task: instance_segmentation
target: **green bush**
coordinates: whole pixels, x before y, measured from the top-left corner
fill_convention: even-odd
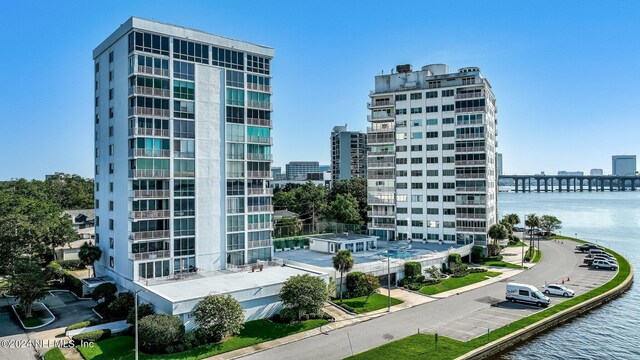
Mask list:
[[[210,341],[219,342],[227,336],[237,334],[242,330],[244,322],[244,311],[242,307],[236,299],[229,295],[212,294],[205,297],[199,301],[193,314],[196,323],[204,336]]]
[[[517,236],[512,234],[512,235],[509,236],[509,245],[515,245],[519,243],[520,242],[520,238]]]
[[[471,254],[472,262],[482,262],[484,259],[484,248],[480,246],[473,246],[471,250]]]
[[[103,329],[101,330],[96,330],[83,333],[73,336],[72,340],[76,345],[82,342],[92,342],[94,343],[107,338],[111,336],[111,329]]]
[[[274,240],[272,241],[274,248],[275,249],[282,250],[284,247],[284,241],[282,240]]]
[[[65,273],[65,271],[59,263],[55,261],[52,261],[47,265],[46,270],[49,273],[52,278],[57,279],[64,279]]]
[[[93,321],[92,321],[86,320],[88,321],[84,321],[73,324],[70,325],[65,328],[65,332],[68,331],[74,330],[87,327],[93,325]]]
[[[149,304],[146,303],[138,305],[138,320],[139,320],[147,316],[152,315],[154,314],[153,307]],[[129,324],[135,324],[135,309],[133,306],[129,311],[128,316],[127,314],[126,322]]]
[[[419,275],[415,277],[414,280],[415,283],[424,283],[425,281],[426,280],[424,275]]]
[[[80,297],[84,297],[83,290],[83,285],[81,281],[69,273],[65,272],[64,277],[64,281],[67,288],[78,296]]]
[[[412,283],[408,284],[407,288],[411,290],[416,291],[420,290],[420,287],[421,289],[423,285],[418,283]]]
[[[280,320],[284,323],[289,323],[293,322],[297,320],[297,313],[295,310],[288,308],[283,308],[279,314],[280,318]]]
[[[436,284],[441,283],[442,280],[440,279],[425,279],[422,283],[422,285],[434,285]]]
[[[478,273],[487,272],[487,269],[483,268],[469,268],[468,271],[468,273]]]
[[[341,307],[350,312],[355,313],[355,310],[350,306],[346,304],[340,304]]]
[[[113,300],[115,295],[117,291],[117,288],[115,284],[107,282],[108,283],[103,283],[97,286],[94,290],[92,294],[92,298],[95,302],[101,299],[105,299],[105,302],[109,302]]]
[[[422,275],[422,268],[420,263],[418,262],[406,262],[404,265],[404,269],[405,277],[411,279],[412,279],[420,275]]]
[[[118,295],[107,307],[108,311],[108,315],[110,319],[115,320],[123,320],[127,318],[129,311],[133,308],[134,304],[134,297],[132,293],[128,292],[123,292]]]
[[[140,347],[143,351],[152,354],[168,353],[176,350],[175,347],[183,342],[185,335],[185,328],[182,320],[175,316],[164,314],[154,314],[143,318],[139,321],[138,326],[139,341]]]
[[[68,270],[81,270],[86,268],[85,264],[84,264],[79,260],[58,260],[56,261],[63,269]]]
[[[454,264],[456,265],[462,263],[461,256],[460,254],[449,254],[448,256],[447,263],[450,269]]]
[[[487,261],[501,261],[503,260],[503,256],[501,255],[496,255],[494,256],[488,257],[484,260]]]
[[[361,294],[362,290],[362,283],[364,280],[364,272],[352,272],[347,274],[346,279],[346,287],[348,291],[350,297],[355,297],[364,296],[367,294]]]

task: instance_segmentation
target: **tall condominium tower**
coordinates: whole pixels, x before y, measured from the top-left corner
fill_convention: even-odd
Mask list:
[[[293,161],[285,164],[286,174],[286,178],[289,180],[306,180],[308,173],[319,173],[319,162],[315,161]]]
[[[332,131],[331,136],[331,174],[332,180],[350,179],[354,177],[366,177],[366,164],[367,160],[366,155],[366,133],[355,131],[347,131],[347,125],[342,126],[335,126]]]
[[[426,65],[419,71],[413,71],[410,65],[397,66],[396,73],[375,76],[375,90],[370,93],[371,101],[368,106],[371,111],[368,119],[371,123],[368,133],[368,202],[371,207],[369,228],[371,234],[384,239],[405,239],[441,241],[449,243],[486,245],[488,227],[496,222],[497,175],[496,170],[496,105],[490,84],[477,67],[469,67],[450,73],[447,64]]]
[[[171,277],[183,273],[204,273],[272,258],[271,240],[272,194],[266,183],[271,177],[271,82],[270,65],[274,52],[272,48],[222,37],[183,27],[135,18],[129,19],[94,50],[95,78],[95,206],[96,242],[104,253],[97,265],[97,274],[109,276],[123,286],[132,281]]]
[[[612,158],[612,175],[621,176],[636,176],[636,155],[613,155]]]

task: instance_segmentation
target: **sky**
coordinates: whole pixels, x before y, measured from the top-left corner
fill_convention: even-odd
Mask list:
[[[40,178],[57,171],[93,176],[93,70],[92,50],[132,15],[274,47],[273,73],[274,167],[298,160],[316,160],[323,164],[330,164],[330,133],[333,126],[347,124],[349,129],[366,131],[367,100],[376,74],[387,73],[398,64],[413,64],[414,69],[433,63],[447,63],[452,70],[477,65],[491,84],[498,103],[498,151],[503,153],[504,174],[555,173],[562,170],[587,172],[594,167],[611,173],[611,154],[639,154],[640,114],[640,1],[409,1],[396,2],[370,1],[108,1],[23,1],[3,4],[0,76],[5,85],[0,88],[0,180],[15,178]]]

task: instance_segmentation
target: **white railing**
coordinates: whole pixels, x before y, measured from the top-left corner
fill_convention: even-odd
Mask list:
[[[129,131],[129,136],[134,136],[138,135],[145,136],[150,136],[169,137],[170,134],[168,129],[162,129],[142,128],[136,127],[134,128],[130,128]]]
[[[395,151],[369,151],[368,150],[367,155],[377,156],[381,156],[388,155],[395,156]]]
[[[475,112],[484,112],[485,110],[485,106],[478,106],[476,107],[467,107],[457,108],[455,109],[455,113]]]
[[[372,121],[385,120],[390,120],[395,119],[395,114],[391,113],[383,112],[375,112],[371,115],[367,115],[367,119],[370,123]]]
[[[456,160],[455,163],[456,166],[460,166],[471,165],[471,166],[478,165],[486,165],[486,160]]]
[[[158,178],[165,178],[170,176],[170,171],[167,169],[131,169],[129,172],[129,177],[133,177],[135,178],[139,177]]]
[[[145,211],[131,211],[130,214],[130,218],[135,219],[148,219],[169,218],[170,216],[170,211],[168,210],[149,210]]]
[[[456,176],[454,177],[461,179],[485,179],[486,177],[486,173],[479,174],[473,173],[469,174],[456,174]]]
[[[195,153],[193,152],[184,152],[174,151],[174,157],[181,158],[193,158],[195,157]]]
[[[478,214],[460,213],[456,213],[456,219],[486,219],[486,214]]]
[[[270,154],[249,153],[247,153],[247,154],[247,160],[272,160],[272,155]]]
[[[456,152],[462,153],[473,152],[485,152],[487,147],[481,146],[478,147],[456,147]]]
[[[158,239],[162,239],[169,238],[170,236],[170,231],[168,230],[158,230],[154,231],[134,232],[130,234],[130,239],[135,241],[136,240]]]
[[[393,125],[391,125],[387,127],[367,127],[367,132],[370,133],[390,132],[394,132],[395,128]]]
[[[170,190],[133,190],[132,193],[132,197],[135,198],[169,198],[171,193]]]
[[[170,90],[166,89],[160,89],[151,87],[141,86],[130,86],[129,89],[129,94],[154,96],[169,97],[170,97]]]
[[[147,260],[165,258],[171,257],[171,253],[170,250],[163,250],[159,251],[150,252],[138,253],[130,253],[129,255],[129,259],[134,260]]]
[[[265,92],[271,93],[272,92],[271,87],[270,85],[255,84],[250,82],[247,82],[247,89],[251,90],[255,90]]]
[[[248,206],[247,208],[248,212],[252,213],[253,212],[273,212],[273,206],[271,205],[254,205],[252,206]]]
[[[170,150],[160,149],[129,149],[129,157],[170,157]]]
[[[264,102],[252,100],[248,100],[247,102],[247,106],[250,107],[268,110],[272,110],[272,104],[268,102]]]
[[[370,168],[391,168],[395,167],[395,163],[391,162],[370,162],[366,165]]]
[[[268,144],[272,144],[273,139],[272,137],[258,136],[247,136],[247,142],[255,143]]]
[[[456,203],[456,205],[465,206],[482,206],[486,205],[486,201],[472,201],[466,200],[468,201],[457,200]]]
[[[273,189],[271,188],[248,188],[247,190],[247,194],[250,195],[272,195],[273,193]]]
[[[395,100],[373,100],[372,102],[368,102],[367,105],[369,109],[375,108],[378,107],[383,107],[394,106],[395,104]]]
[[[272,120],[253,118],[247,118],[247,124],[251,125],[255,125],[268,127],[272,127]]]
[[[164,69],[151,67],[141,65],[137,65],[137,72],[140,73],[149,74],[167,77],[169,76],[169,72],[168,69]]]
[[[479,92],[475,92],[463,93],[458,93],[455,95],[455,99],[467,99],[472,98],[483,97],[485,96],[485,92],[483,91]]]
[[[249,230],[268,229],[272,229],[272,223],[270,222],[266,222],[264,223],[251,223],[247,225],[247,229]],[[266,246],[268,245],[263,245]]]
[[[270,171],[247,171],[247,177],[250,178],[271,178],[272,174]]]
[[[368,223],[368,228],[377,228],[390,229],[394,229],[396,228],[396,224],[380,223]]]
[[[394,175],[392,174],[374,174],[368,173],[367,176],[368,179],[394,179]]]
[[[369,144],[375,144],[390,143],[394,143],[395,141],[395,137],[368,137],[367,142]]]
[[[395,217],[396,213],[392,211],[385,211],[387,212],[381,211],[368,211],[367,213],[371,218],[371,216],[388,217]]]
[[[160,109],[141,107],[135,106],[129,108],[129,115],[147,115],[165,117],[169,117],[171,112],[167,109]]]
[[[456,139],[484,139],[485,137],[485,133],[474,133],[470,134],[456,134]]]
[[[456,191],[469,192],[484,192],[486,191],[486,187],[456,187]]]

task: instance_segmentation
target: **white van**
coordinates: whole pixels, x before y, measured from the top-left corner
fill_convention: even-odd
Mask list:
[[[506,300],[513,302],[520,302],[532,304],[536,305],[540,307],[549,305],[550,301],[549,297],[545,296],[542,292],[535,287],[530,285],[514,283],[508,283],[506,287]]]
[[[607,252],[601,249],[596,248],[594,249],[590,249],[588,252],[588,254],[592,256],[597,255],[608,255],[610,256]]]

